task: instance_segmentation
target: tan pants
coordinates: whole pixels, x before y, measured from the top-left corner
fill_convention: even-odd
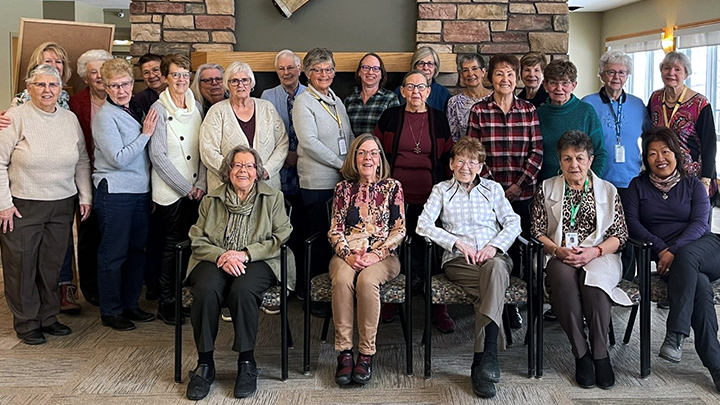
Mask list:
[[[498,339],[498,349],[505,350],[505,339],[502,324],[502,315],[506,290],[509,285],[509,278],[512,267],[512,261],[507,255],[497,254],[494,258],[487,260],[479,266],[466,263],[465,257],[458,257],[447,262],[444,266],[445,276],[451,281],[461,286],[473,300],[475,317],[475,339],[474,352],[483,352],[485,336],[484,329],[492,320],[498,325],[500,331]]]
[[[380,310],[380,286],[398,276],[400,269],[400,264],[397,257],[391,256],[358,272],[353,269],[343,260],[337,256],[333,256],[329,265],[329,273],[332,283],[332,307],[335,331],[335,349],[339,351],[353,349],[354,298],[357,294],[357,318],[359,338],[359,351],[364,354],[372,355],[376,352],[375,341]]]

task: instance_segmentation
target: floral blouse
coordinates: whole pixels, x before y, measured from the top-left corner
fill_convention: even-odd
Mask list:
[[[585,194],[582,190],[570,189],[570,203],[564,203],[562,209],[562,222],[563,226],[562,239],[562,246],[565,246],[565,235],[569,232],[577,232],[579,244],[595,231],[597,222],[595,198],[592,185]],[[543,189],[541,186],[535,195],[531,210],[532,219],[531,233],[534,238],[550,235],[554,230],[548,230],[548,216],[544,202],[545,198]],[[605,239],[613,236],[619,239],[620,243],[617,251],[622,250],[628,238],[628,232],[624,216],[624,211],[619,197],[616,193],[614,204],[614,213],[613,224],[609,227],[604,236]],[[571,211],[571,206],[580,204],[576,222],[576,229],[572,229],[570,225]]]
[[[358,182],[342,181],[335,186],[330,230],[328,237],[335,253],[340,257],[344,259],[355,251],[366,253],[375,253],[382,260],[391,255],[395,255],[406,234],[403,190],[400,182],[391,178],[370,184],[362,184]]]

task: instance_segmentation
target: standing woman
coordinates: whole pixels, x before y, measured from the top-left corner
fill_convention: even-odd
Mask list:
[[[0,139],[0,220],[2,224],[0,242],[6,301],[13,316],[15,333],[24,343],[32,345],[45,343],[43,332],[53,335],[66,335],[73,332],[69,327],[58,322],[57,315],[60,310],[58,279],[68,240],[75,209],[75,197],[79,194],[81,217],[86,220],[91,210],[90,166],[81,129],[75,116],[56,105],[62,86],[61,76],[55,67],[40,64],[30,71],[26,79],[30,101],[7,112],[12,124],[3,130]]]
[[[518,95],[519,98],[531,102],[537,108],[548,100],[548,94],[543,85],[544,78],[543,73],[547,65],[545,53],[539,52],[528,52],[520,59],[521,71],[521,78],[525,87]]]
[[[359,63],[355,73],[355,79],[359,87],[355,87],[354,92],[345,99],[345,104],[354,134],[372,133],[381,115],[387,108],[400,105],[396,94],[384,88],[387,81],[387,72],[381,58],[375,52],[365,54]]]
[[[433,108],[426,102],[431,92],[430,79],[421,72],[414,70],[405,75],[401,89],[402,94],[407,101],[404,105],[387,109],[381,117],[375,129],[375,134],[380,140],[392,170],[391,176],[401,182],[408,207],[406,214],[406,223],[409,234],[414,236],[418,219],[434,185],[445,179],[449,161],[449,152],[453,144],[446,116],[443,111]],[[414,238],[412,249],[412,275],[413,290],[418,293],[423,287],[424,271],[423,254],[424,244],[421,238]],[[433,321],[442,333],[452,333],[455,328],[454,322],[448,315],[446,305],[435,305]],[[393,320],[397,312],[397,305],[385,305],[383,309],[382,319],[386,322]]]
[[[431,91],[428,96],[427,101],[431,108],[445,112],[447,108],[450,92],[444,87],[433,80],[438,76],[440,68],[440,60],[436,51],[430,47],[424,46],[416,50],[413,54],[411,62],[411,70],[416,71],[420,71],[429,81]],[[406,98],[402,91],[402,85],[395,90],[401,104],[406,102]]]
[[[228,93],[223,87],[223,81],[224,69],[220,65],[212,63],[208,63],[198,66],[195,77],[190,87],[196,100],[201,103],[203,113],[207,112],[211,106],[229,97]]]
[[[273,105],[268,101],[249,96],[256,83],[253,72],[248,64],[241,62],[233,62],[227,69],[224,75],[224,87],[230,91],[230,98],[214,104],[207,113],[202,125],[200,135],[200,156],[207,169],[207,186],[210,191],[222,185],[220,177],[224,158],[237,145],[250,146],[258,152],[265,163],[265,173],[258,173],[262,180],[266,180],[267,184],[279,190],[281,186],[280,177],[280,170],[283,166],[288,150],[288,139],[283,122]]]
[[[700,178],[709,196],[712,197],[717,190],[716,175],[716,149],[717,149],[713,111],[708,99],[704,96],[687,87],[684,83],[692,72],[691,63],[687,56],[678,52],[669,52],[660,64],[661,77],[665,88],[653,92],[647,105],[653,127],[665,126],[670,128],[677,134],[684,157],[684,169],[688,175]]]
[[[199,134],[202,121],[202,107],[189,88],[191,63],[186,56],[179,54],[171,54],[164,57],[161,63],[161,74],[168,85],[151,108],[157,113],[158,120],[149,146],[150,158],[152,165],[151,181],[152,185],[152,199],[162,220],[165,239],[161,266],[159,274],[160,292],[158,311],[158,318],[168,324],[175,324],[174,300],[175,246],[187,238],[189,229],[197,221],[199,203],[206,190],[206,170],[200,161],[199,150]]]
[[[95,206],[100,224],[101,238],[98,254],[98,281],[100,296],[100,312],[103,325],[119,330],[131,330],[135,328],[133,321],[146,322],[154,320],[153,315],[140,309],[138,303],[142,287],[146,244],[150,210],[150,161],[145,147],[154,131],[158,114],[152,110],[143,121],[143,113],[131,99],[134,81],[132,67],[123,59],[114,59],[104,63],[100,69],[109,101],[103,105],[96,115],[92,127],[95,150],[95,170],[93,174],[93,182],[95,186]]]
[[[467,135],[468,121],[472,106],[491,93],[483,85],[483,80],[486,75],[485,63],[480,54],[477,53],[458,55],[457,63],[460,74],[465,87],[463,92],[451,97],[448,102],[447,111],[447,116],[454,143],[460,138]]]
[[[69,59],[66,50],[55,42],[45,42],[37,47],[33,52],[30,57],[27,71],[28,73],[37,66],[43,64],[55,67],[59,73],[62,83],[67,83],[71,76],[72,72],[69,66]],[[15,107],[30,101],[31,97],[28,88],[17,94],[11,103],[11,107]],[[65,90],[61,89],[57,101],[58,105],[66,110],[70,110],[69,101],[69,94]]]

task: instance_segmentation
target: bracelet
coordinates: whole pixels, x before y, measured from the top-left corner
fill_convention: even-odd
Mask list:
[[[557,251],[560,247],[558,244],[552,251],[552,257],[556,258],[557,256],[556,251],[557,253]]]
[[[596,257],[601,257],[603,255],[603,251],[602,247],[598,245],[597,247],[596,245],[596,247],[598,251],[598,256]]]

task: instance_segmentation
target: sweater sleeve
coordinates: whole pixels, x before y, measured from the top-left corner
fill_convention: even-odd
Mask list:
[[[78,190],[79,204],[88,205],[92,205],[92,194],[91,165],[89,156],[86,147],[84,135],[81,126],[73,114],[75,129],[78,139],[77,145],[78,153],[78,161],[75,170],[75,183]]]
[[[701,177],[715,180],[716,160],[717,144],[716,140],[715,127],[712,108],[708,103],[700,112],[696,124],[696,130],[700,139],[700,143],[702,164],[702,170]]]
[[[280,171],[285,163],[285,160],[288,154],[289,144],[289,139],[283,122],[278,112],[273,105],[267,102],[267,107],[270,111],[272,129],[271,132],[273,137],[274,149],[272,153],[265,164],[265,168],[270,178],[276,177],[280,175]]]
[[[106,114],[98,113],[94,118],[92,126],[93,128],[93,138],[96,148],[102,150],[104,156],[110,165],[117,169],[122,169],[133,162],[139,155],[145,152],[145,148],[151,137],[139,132],[137,137],[134,141],[127,145],[123,144],[118,122],[114,118],[111,114]],[[119,113],[125,114],[123,111]]]
[[[594,159],[591,167],[594,173],[599,176],[603,175],[608,160],[607,152],[604,146],[604,135],[602,129],[601,124],[596,112],[592,106],[588,105],[587,114],[589,115],[588,124],[588,134],[592,141],[594,152]]]
[[[685,179],[690,181],[690,186],[692,195],[691,206],[690,222],[682,233],[668,249],[671,253],[676,254],[678,250],[689,243],[699,239],[702,235],[708,231],[708,221],[710,210],[710,201],[703,185],[699,179],[692,177]]]
[[[150,108],[158,113],[158,118],[153,135],[150,140],[149,156],[154,169],[162,181],[168,185],[179,194],[185,196],[189,194],[192,189],[192,184],[186,180],[182,174],[177,169],[168,157],[167,152],[167,118],[166,109],[157,103]]]
[[[223,135],[223,119],[221,109],[221,105],[215,104],[208,112],[200,128],[199,144],[201,160],[209,172],[220,178],[220,173],[224,157],[221,151],[221,139]]]
[[[342,167],[343,161],[340,157],[321,142],[319,138],[319,130],[315,113],[307,103],[308,99],[303,97],[296,100],[292,113],[293,115],[293,124],[299,143],[302,147],[305,154],[312,159],[329,167],[333,167],[339,170]]]
[[[640,217],[640,199],[641,177],[636,177],[631,182],[628,187],[626,194],[626,198],[624,206],[624,212],[627,225],[630,236],[642,240],[648,241],[652,243],[652,250],[655,255],[667,248],[667,244],[660,238],[650,232],[642,223]]]
[[[10,186],[8,168],[11,162],[14,149],[21,138],[22,126],[22,121],[19,116],[12,114],[12,109],[7,113],[11,121],[10,125],[6,128],[0,131],[0,210],[5,210],[14,207]]]

